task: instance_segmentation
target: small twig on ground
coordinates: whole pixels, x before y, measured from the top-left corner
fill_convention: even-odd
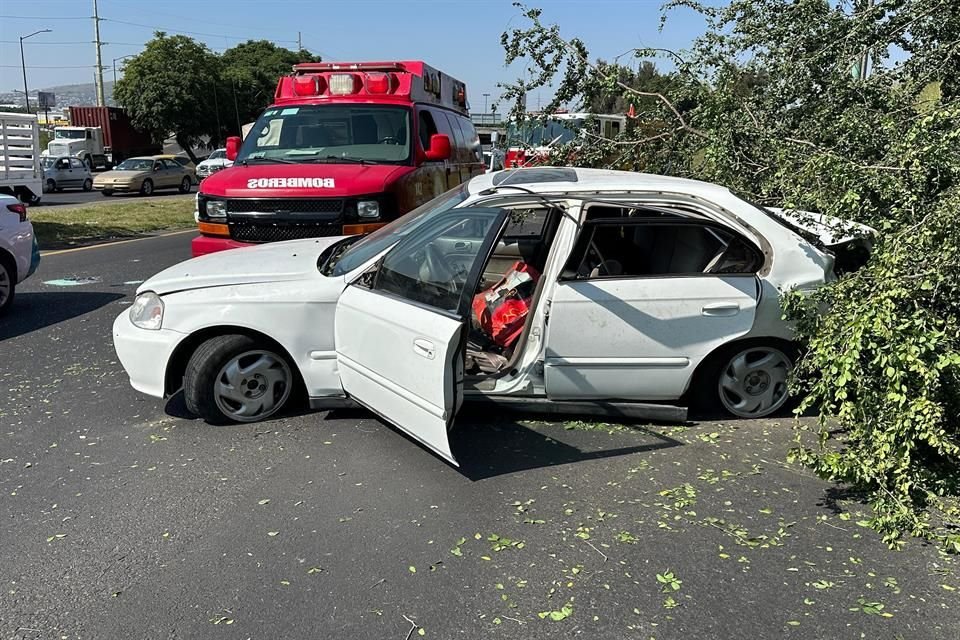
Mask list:
[[[608,559],[608,556],[601,551],[595,546],[587,540],[583,540],[583,542],[589,546],[602,556],[605,563]]]
[[[414,630],[418,629],[419,625],[408,617],[407,615],[402,614],[402,616],[411,626],[404,640],[409,640]]]
[[[521,620],[504,615],[503,614],[502,618],[516,622],[521,625],[525,624],[525,622]]]
[[[385,581],[385,579],[381,579],[375,583],[368,588],[369,589],[371,589],[384,583]]]

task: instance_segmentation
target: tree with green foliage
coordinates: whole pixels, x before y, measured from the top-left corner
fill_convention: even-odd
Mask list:
[[[159,141],[173,135],[181,148],[196,162],[192,148],[201,144],[206,136],[217,137],[217,113],[213,95],[220,73],[220,59],[205,46],[186,36],[178,35],[169,36],[162,32],[156,32],[154,38],[145,44],[144,51],[127,61],[124,75],[114,86],[114,99],[127,110],[134,125],[153,134]]]
[[[318,62],[322,59],[305,50],[297,52],[278,46],[267,40],[250,40],[226,50],[221,56],[223,84],[223,90],[230,92],[219,94],[221,100],[227,99],[228,112],[234,119],[238,118],[242,124],[255,119],[272,101],[279,76],[290,73],[293,65],[303,62]],[[232,108],[234,97],[236,101],[236,110]]]
[[[708,28],[686,51],[668,54],[675,68],[666,87],[637,88],[608,66],[592,63],[585,42],[562,36],[559,26],[542,23],[540,10],[523,8],[528,24],[502,34],[507,63],[526,60],[526,78],[502,88],[515,116],[522,116],[525,93],[543,87],[557,87],[548,112],[570,102],[596,102],[598,86],[609,100],[646,104],[642,115],[615,140],[592,139],[573,156],[578,164],[649,171],[718,182],[756,202],[822,213],[868,224],[880,231],[870,263],[809,297],[789,296],[787,310],[797,323],[798,339],[807,346],[797,368],[803,406],[820,412],[819,442],[811,445],[799,430],[794,457],[829,479],[847,484],[867,497],[874,509],[873,526],[894,546],[906,533],[934,539],[953,552],[960,552],[960,227],[960,11],[947,0],[877,0],[871,3],[822,0],[731,0],[721,7],[690,0],[671,0],[664,9],[664,19],[679,6],[704,16]],[[639,48],[632,53],[639,60],[655,59],[664,52]],[[554,158],[570,159],[570,150],[559,147]]]

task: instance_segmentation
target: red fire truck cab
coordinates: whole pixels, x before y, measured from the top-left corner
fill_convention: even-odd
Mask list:
[[[484,171],[480,140],[469,118],[465,84],[419,61],[399,62],[311,63],[295,65],[292,73],[279,79],[273,103],[263,112],[242,142],[239,138],[227,139],[227,157],[234,160],[234,165],[203,180],[197,194],[197,219],[201,235],[192,241],[193,256],[262,242],[369,232]]]

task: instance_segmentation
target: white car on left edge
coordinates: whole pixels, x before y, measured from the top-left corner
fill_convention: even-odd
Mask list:
[[[135,389],[160,398],[183,389],[187,409],[211,422],[253,422],[276,414],[295,392],[304,394],[315,409],[357,403],[373,410],[455,465],[448,433],[464,400],[546,411],[600,412],[657,419],[685,419],[687,406],[697,402],[739,417],[762,417],[780,410],[788,399],[786,379],[797,352],[790,326],[782,319],[780,296],[790,289],[811,290],[835,278],[839,268],[855,268],[862,255],[837,246],[866,245],[860,236],[823,241],[783,215],[752,205],[721,186],[695,181],[615,171],[547,167],[509,170],[478,176],[366,237],[331,237],[291,241],[214,253],[173,266],[140,285],[133,307],[117,316],[113,331],[117,353]]]
[[[4,314],[13,303],[16,286],[32,274],[39,265],[40,255],[33,228],[29,221],[26,206],[13,196],[0,194],[0,315]]]

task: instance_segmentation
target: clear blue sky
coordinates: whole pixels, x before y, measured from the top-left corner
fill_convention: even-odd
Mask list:
[[[247,39],[268,39],[294,50],[299,29],[304,46],[330,60],[421,59],[466,82],[474,112],[483,110],[483,93],[491,93],[490,102],[498,96],[497,81],[514,81],[521,69],[506,69],[499,35],[511,25],[526,24],[509,0],[99,0],[104,66],[111,67],[114,58],[137,53],[155,30],[190,35],[218,52]],[[30,91],[56,85],[91,82],[94,76],[93,0],[1,0],[0,5],[0,91],[23,88],[20,68],[19,37],[47,27],[54,32],[36,35],[24,42]],[[661,0],[540,0],[528,4],[544,9],[543,21],[559,23],[566,37],[580,36],[587,44],[593,56],[609,59],[633,47],[650,46],[683,49],[703,30],[703,20],[687,9],[674,12],[662,33],[658,30]],[[534,109],[538,97],[531,94],[528,103]],[[108,67],[104,78],[109,81],[114,73]]]

